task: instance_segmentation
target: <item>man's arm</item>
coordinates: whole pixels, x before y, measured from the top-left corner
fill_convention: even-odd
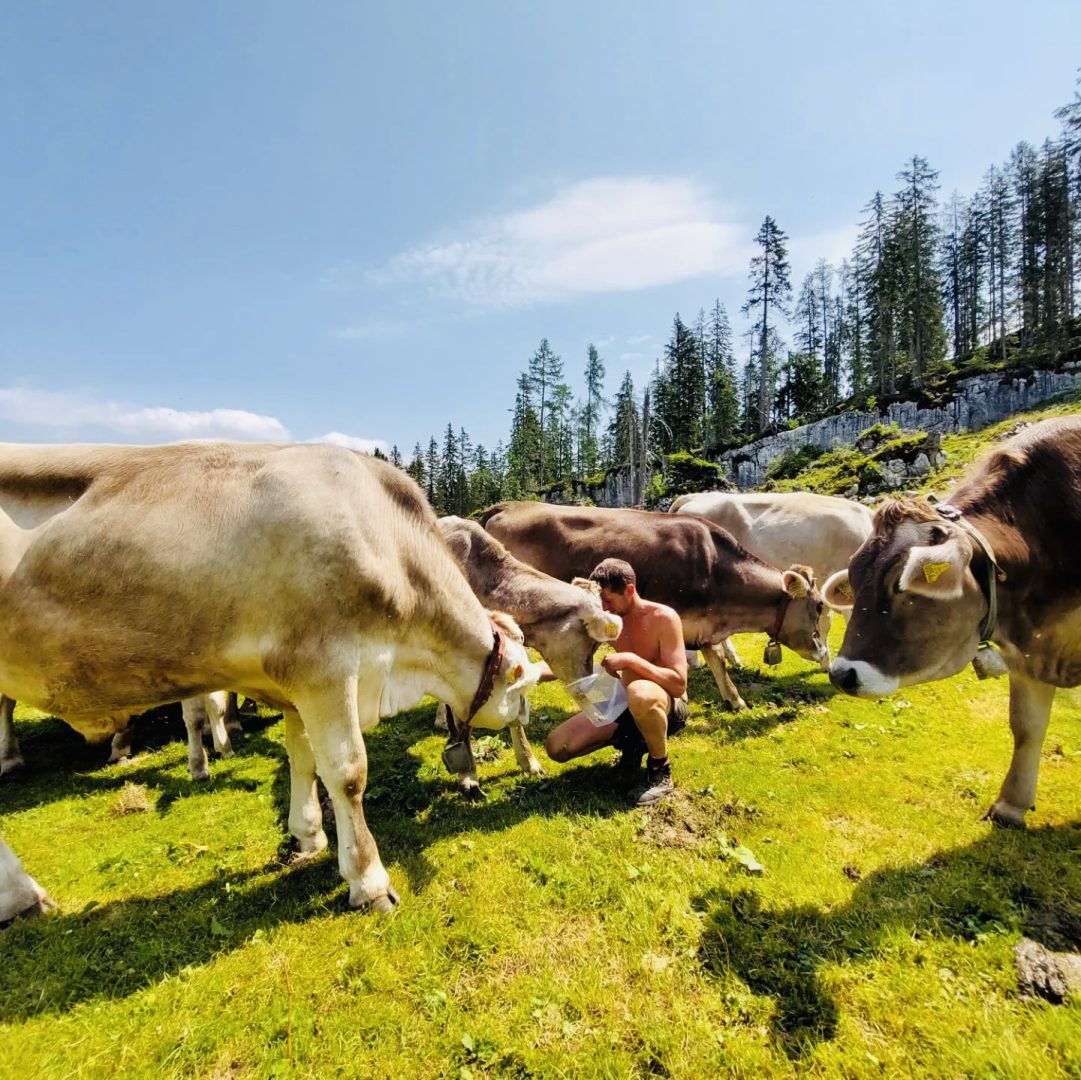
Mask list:
[[[687,665],[681,622],[675,612],[669,609],[665,613],[658,612],[659,632],[659,664],[654,664],[632,652],[618,652],[610,654],[601,661],[604,669],[614,675],[628,670],[636,677],[647,679],[659,685],[674,698],[683,697],[687,688]]]

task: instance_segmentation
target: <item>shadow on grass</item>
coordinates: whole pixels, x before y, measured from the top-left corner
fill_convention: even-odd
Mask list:
[[[708,713],[709,731],[724,736],[726,742],[736,742],[765,735],[775,727],[798,719],[803,707],[829,701],[837,694],[825,675],[816,667],[810,665],[794,673],[774,676],[766,670],[750,667],[732,668],[733,678],[749,708],[735,712],[729,710],[720,695],[711,672],[705,667],[692,670],[689,674],[688,690],[690,703],[702,705]]]
[[[176,800],[202,791],[233,787],[251,791],[253,782],[223,775],[220,758],[209,750],[211,779],[207,782],[192,782],[187,770],[186,754],[179,772],[175,761],[165,762],[148,756],[174,743],[186,743],[186,731],[177,705],[157,708],[135,720],[134,761],[114,770],[108,761],[109,743],[89,744],[69,726],[54,718],[18,721],[17,733],[27,766],[17,772],[0,778],[0,807],[5,813],[25,810],[76,795],[90,795],[119,790],[128,782],[146,785],[159,793],[155,810],[164,814]],[[243,716],[244,732],[229,734],[237,757],[249,756],[266,748],[265,730],[281,719],[279,715]]]
[[[973,845],[938,855],[923,863],[875,872],[857,886],[848,904],[826,912],[812,904],[786,908],[766,906],[756,891],[716,889],[695,900],[706,916],[699,954],[706,969],[720,979],[736,976],[755,992],[775,998],[774,1035],[792,1059],[799,1058],[816,1044],[835,1037],[840,1009],[821,976],[824,965],[845,966],[867,961],[886,952],[890,933],[902,929],[907,938],[955,938],[974,942],[1019,931],[1053,949],[1081,949],[1081,870],[1076,857],[1081,838],[1081,822],[1062,827],[1020,832],[994,830]]]
[[[40,919],[17,922],[0,936],[0,1021],[10,1022],[45,1013],[63,1012],[88,1001],[120,999],[247,943],[257,931],[323,914],[346,912],[346,889],[338,874],[333,825],[326,822],[333,853],[289,869],[276,860],[261,869],[229,873],[213,881],[157,897],[117,901],[80,912],[60,912]],[[499,832],[531,817],[579,813],[606,817],[626,810],[609,761],[569,769],[554,777],[533,778],[505,772],[506,758],[498,776],[487,775],[492,797],[472,804],[460,796],[453,777],[424,761],[414,750],[420,739],[432,737],[433,706],[428,704],[386,721],[366,736],[370,781],[364,810],[385,861],[405,871],[414,893],[422,893],[436,872],[425,851],[441,839],[468,831]],[[277,760],[269,786],[285,837],[289,795],[288,763],[283,745],[267,733],[265,729],[247,732],[241,752]],[[135,777],[160,791],[159,804],[175,787],[186,795],[201,789],[183,777],[159,776],[151,767],[117,776],[75,777],[75,791],[117,788]],[[71,794],[71,786],[53,797]],[[486,763],[479,764],[483,782]]]

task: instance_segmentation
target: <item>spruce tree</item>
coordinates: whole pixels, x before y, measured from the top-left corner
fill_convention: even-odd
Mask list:
[[[731,328],[725,308],[717,298],[709,317],[705,338],[704,360],[707,389],[707,421],[704,439],[708,451],[720,450],[736,441],[739,432],[740,412],[738,378],[736,373]]]
[[[753,330],[756,343],[755,361],[758,377],[756,431],[762,433],[769,425],[776,371],[777,340],[774,326],[781,316],[786,316],[792,291],[786,245],[787,236],[768,214],[755,238],[762,251],[752,258],[750,264],[751,286],[741,311],[754,317]]]

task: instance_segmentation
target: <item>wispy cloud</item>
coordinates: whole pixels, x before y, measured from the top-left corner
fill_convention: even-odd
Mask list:
[[[238,409],[220,408],[205,411],[181,410],[164,406],[141,407],[125,403],[96,401],[82,394],[51,392],[16,387],[0,389],[0,417],[9,421],[59,430],[102,429],[122,436],[154,439],[223,438],[246,440],[288,440],[289,432],[277,418]]]
[[[372,453],[377,449],[384,453],[388,452],[388,445],[385,440],[364,438],[352,436],[338,432],[331,432],[309,441],[317,443],[326,443],[344,447],[366,453]]]
[[[370,276],[380,283],[419,283],[478,306],[517,306],[587,294],[637,291],[709,274],[718,275],[742,272],[748,259],[748,232],[742,224],[732,222],[702,186],[687,179],[596,178],[566,187],[544,202],[505,215],[480,220],[454,231],[449,237],[403,252]],[[333,282],[344,274],[331,271],[326,277]]]
[[[626,343],[631,346],[635,346],[644,344],[653,341],[653,335],[649,334],[643,334],[630,337],[627,339]]]

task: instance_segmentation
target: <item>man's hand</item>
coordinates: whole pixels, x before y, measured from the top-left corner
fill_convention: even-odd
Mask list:
[[[601,665],[607,673],[614,676],[623,670],[635,667],[639,659],[636,654],[628,652],[614,652],[605,656],[601,661]]]

